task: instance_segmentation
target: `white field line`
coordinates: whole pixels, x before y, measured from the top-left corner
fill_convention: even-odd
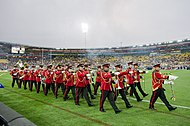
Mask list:
[[[0,74],[0,76],[4,75],[5,74]]]

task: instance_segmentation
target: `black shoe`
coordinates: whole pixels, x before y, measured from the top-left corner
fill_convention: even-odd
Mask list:
[[[78,103],[76,103],[74,104],[80,106],[80,104]]]
[[[142,96],[144,97],[149,96],[147,95],[149,94],[145,94],[145,95]]]
[[[95,99],[95,98],[92,94],[91,99]]]
[[[137,102],[140,102],[144,99],[138,99]]]
[[[69,99],[69,96],[67,96],[67,99]]]
[[[103,109],[100,109],[101,112],[107,112]]]
[[[89,107],[94,106],[91,102],[90,104],[88,104]]]
[[[172,111],[178,108],[176,107],[172,107],[168,109],[170,110],[168,111]]]
[[[120,113],[122,111],[120,110],[116,110],[115,113],[116,114]]]
[[[150,110],[157,110],[157,109],[153,107],[149,107]]]
[[[125,107],[129,108],[134,107],[132,105],[128,105]]]

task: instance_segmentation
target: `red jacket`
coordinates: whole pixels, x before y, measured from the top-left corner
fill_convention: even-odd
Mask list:
[[[99,82],[100,84],[101,80],[101,71],[97,71],[96,74],[97,74],[96,78],[96,82]]]
[[[145,72],[146,71],[140,72],[138,71],[140,70],[134,70],[134,82],[140,82],[140,74],[144,74]]]
[[[55,73],[51,70],[47,70],[46,72],[45,70],[45,79],[46,77],[45,82],[46,84],[50,84],[54,82],[53,78],[54,74]]]
[[[110,73],[111,72],[101,72],[101,83],[100,90],[111,91],[112,91],[112,77]]]
[[[85,87],[86,83],[86,74],[85,76],[86,72],[84,71],[77,71],[76,76],[76,87]]]
[[[56,72],[55,70],[56,78],[55,82],[59,84],[63,84],[63,72],[58,70]]]
[[[154,91],[158,89],[158,88],[162,88],[162,86],[164,79],[168,79],[168,76],[163,75],[158,71],[153,71],[152,74],[152,90]]]
[[[86,77],[85,82],[86,85],[90,84],[90,80]],[[84,70],[85,74],[89,74],[89,71],[88,70]]]
[[[68,71],[66,71],[65,75],[66,73],[66,86],[74,86],[74,77],[73,73],[71,73]]]
[[[29,80],[34,81],[36,81],[36,77],[34,73],[35,73],[35,70],[30,70],[29,73]]]
[[[24,71],[24,76],[23,80],[26,80],[24,81],[29,80],[29,71],[30,70],[26,69]]]
[[[36,70],[34,74],[35,74],[36,78],[36,82],[41,82],[41,80],[43,69],[39,69],[37,70]]]
[[[115,78],[119,81],[117,82],[119,83],[115,84],[115,88],[121,87],[119,88],[124,89],[124,80],[125,76],[123,76],[127,74],[127,71],[122,72],[121,70],[120,74],[115,76]]]
[[[12,69],[10,72],[11,77],[12,75],[12,78],[18,78],[19,70],[20,69],[14,69],[16,68]]]
[[[24,75],[24,70],[20,70],[19,72],[19,76],[18,74],[19,79],[22,79],[23,81]]]
[[[129,68],[125,71],[127,71],[126,77],[128,81],[128,83],[129,85],[134,84],[134,70],[130,68]]]

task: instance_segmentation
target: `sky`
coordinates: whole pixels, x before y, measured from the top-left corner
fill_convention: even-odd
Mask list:
[[[0,0],[0,41],[16,43],[34,46],[61,48],[85,48],[85,33],[82,32],[81,23],[88,23],[88,31],[86,34],[86,48],[94,48],[115,47],[139,45],[169,41],[190,38],[190,0]]]

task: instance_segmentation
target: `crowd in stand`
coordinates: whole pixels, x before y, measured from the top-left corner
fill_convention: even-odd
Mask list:
[[[189,69],[190,67],[190,53],[183,53],[181,54],[166,55],[152,56],[143,55],[141,56],[125,56],[119,57],[121,56],[116,57],[112,56],[100,56],[102,57],[95,56],[94,58],[94,56],[86,58],[82,57],[75,58],[75,57],[66,58],[62,58],[58,57],[50,59],[51,58],[45,59],[43,60],[43,64],[41,59],[22,59],[21,58],[22,62],[26,62],[31,65],[42,64],[47,65],[50,63],[54,65],[59,64],[57,63],[64,64],[69,63],[75,66],[80,62],[88,62],[96,66],[99,64],[101,64],[107,62],[111,63],[111,66],[118,63],[122,64],[124,68],[126,67],[126,63],[130,61],[133,61],[139,63],[140,67],[143,68],[151,69],[153,64],[157,63],[161,63],[162,70],[163,69]],[[8,61],[10,62],[6,63],[0,63],[0,70],[12,69],[10,68],[19,61],[19,58],[14,58],[16,57],[12,58],[9,58]]]

